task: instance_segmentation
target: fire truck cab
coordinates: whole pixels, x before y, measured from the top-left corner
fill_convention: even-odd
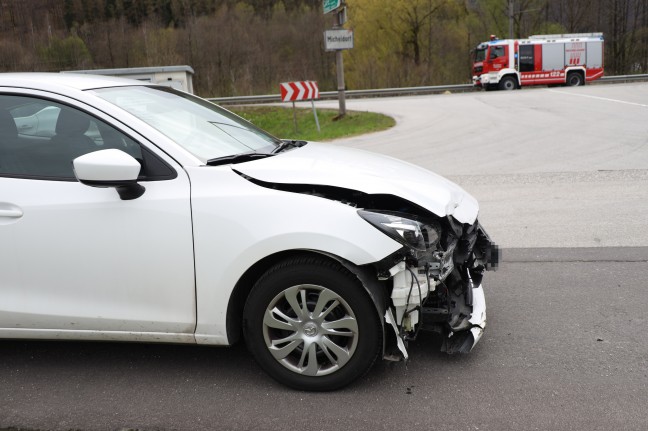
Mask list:
[[[559,85],[578,86],[597,79],[603,76],[603,57],[604,41],[602,33],[583,33],[581,34],[562,34],[530,36],[526,39],[515,39],[499,40],[492,35],[490,41],[479,44],[474,51],[473,66],[473,84],[488,90],[496,89],[511,90],[528,85]]]

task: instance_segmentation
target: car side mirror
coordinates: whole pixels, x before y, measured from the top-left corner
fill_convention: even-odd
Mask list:
[[[111,187],[115,188],[122,200],[130,200],[139,198],[145,192],[145,188],[136,182],[141,168],[140,163],[134,158],[121,150],[115,149],[107,149],[92,152],[73,159],[73,170],[78,181],[87,186],[104,188]]]

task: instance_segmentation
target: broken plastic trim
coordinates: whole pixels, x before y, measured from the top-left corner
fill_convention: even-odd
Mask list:
[[[384,317],[385,321],[393,330],[396,338],[397,346],[402,355],[404,360],[407,361],[409,357],[404,341],[399,332],[399,329],[396,323],[396,319],[394,317],[392,312],[391,307],[388,307]],[[394,358],[389,358],[390,360],[394,360]]]

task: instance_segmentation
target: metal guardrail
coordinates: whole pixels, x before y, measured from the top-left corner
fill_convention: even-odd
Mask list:
[[[608,82],[612,83],[625,82],[632,82],[643,81],[648,80],[648,74],[637,74],[633,75],[628,75],[606,76],[601,77],[599,80],[592,82],[595,84],[600,82],[604,83]]]
[[[345,92],[346,98],[378,97],[412,95],[443,93],[447,91],[452,92],[459,92],[476,91],[475,87],[471,84],[460,84],[456,85],[429,86],[417,87],[410,87],[379,89],[355,90],[349,90]],[[207,98],[207,100],[219,104],[241,104],[272,103],[281,102],[281,94],[273,94],[271,95],[244,96]],[[642,74],[640,75],[603,76],[592,84],[615,83],[644,81],[648,80],[648,74]],[[320,100],[330,100],[337,99],[338,95],[337,91],[320,92]]]
[[[473,91],[475,87],[471,84],[460,84],[458,85],[432,86],[420,87],[409,87],[381,89],[353,90],[347,90],[345,93],[346,98],[379,97],[384,96],[395,96],[421,94],[430,94],[448,91],[457,92]],[[210,101],[219,104],[244,104],[281,102],[281,94],[273,94],[271,95],[247,96],[241,96],[214,98],[206,98]],[[320,93],[319,100],[332,100],[338,98],[338,91],[326,91]]]

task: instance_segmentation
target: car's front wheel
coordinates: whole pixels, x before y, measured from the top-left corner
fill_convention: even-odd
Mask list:
[[[375,361],[382,347],[382,331],[378,313],[371,299],[356,277],[338,263],[317,258],[294,258],[279,263],[266,272],[252,289],[244,308],[244,330],[248,348],[262,368],[277,381],[299,390],[333,390],[345,386],[366,373]]]

